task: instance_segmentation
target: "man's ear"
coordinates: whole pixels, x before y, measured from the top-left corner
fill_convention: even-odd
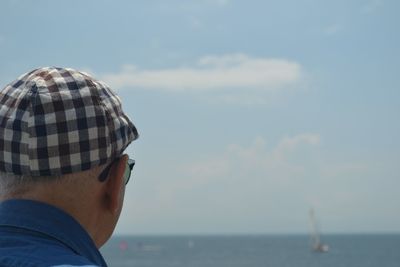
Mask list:
[[[124,177],[123,177],[128,159],[128,155],[123,155],[119,160],[115,162],[110,170],[105,186],[106,186],[105,191],[105,206],[110,212],[114,214],[119,212],[121,208],[124,194]]]

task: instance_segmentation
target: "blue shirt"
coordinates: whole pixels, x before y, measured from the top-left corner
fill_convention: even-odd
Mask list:
[[[26,200],[8,200],[0,203],[0,267],[17,267],[74,266],[107,266],[103,258],[89,235],[79,223],[72,217],[63,211],[53,206],[41,202]]]

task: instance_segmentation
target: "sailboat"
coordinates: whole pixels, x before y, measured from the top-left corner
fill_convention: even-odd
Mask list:
[[[311,231],[311,236],[312,248],[314,252],[318,252],[322,253],[327,252],[329,251],[329,247],[327,244],[323,244],[321,241],[320,235],[317,222],[316,221],[314,211],[313,209],[310,209],[310,213]]]

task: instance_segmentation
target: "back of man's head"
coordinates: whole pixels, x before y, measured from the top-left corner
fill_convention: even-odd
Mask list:
[[[28,199],[40,201],[56,206],[70,214],[82,224],[91,235],[97,245],[101,246],[112,232],[122,207],[124,187],[122,180],[127,167],[127,156],[123,156],[123,152],[128,145],[139,136],[134,125],[122,109],[120,99],[106,84],[91,77],[88,74],[71,69],[47,67],[36,69],[21,76],[0,91],[0,200],[11,199]],[[106,225],[109,221],[98,222],[108,210],[116,213],[108,218],[111,225]],[[99,234],[107,227],[112,229],[105,234]]]

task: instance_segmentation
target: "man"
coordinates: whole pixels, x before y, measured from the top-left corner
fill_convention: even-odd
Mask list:
[[[71,69],[47,67],[37,69],[23,75],[0,91],[0,266],[107,266],[98,250],[110,237],[118,220],[122,207],[125,189],[134,162],[122,153],[128,145],[139,136],[136,128],[121,108],[121,102],[117,95],[104,83],[94,79],[87,74]]]

